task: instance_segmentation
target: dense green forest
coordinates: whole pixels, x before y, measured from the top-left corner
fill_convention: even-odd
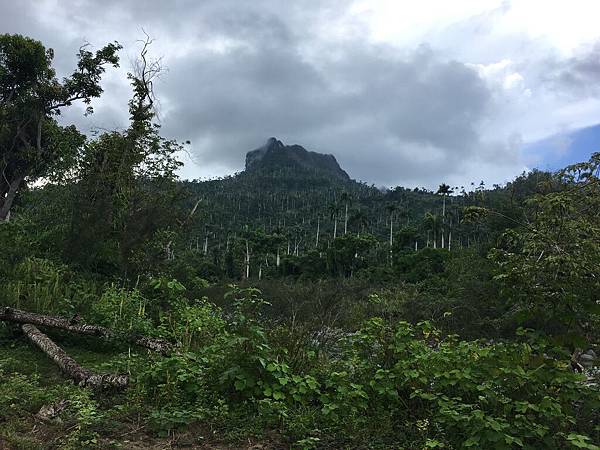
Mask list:
[[[148,40],[130,74],[129,127],[88,137],[59,120],[59,113],[79,101],[88,106],[103,93],[100,83],[104,72],[119,64],[120,44],[112,43],[94,53],[83,47],[73,74],[59,81],[53,68],[53,52],[37,41],[18,35],[0,35],[0,315],[0,448],[276,448],[537,449],[600,448],[600,221],[600,153],[590,153],[590,159],[554,173],[532,170],[499,187],[478,180],[467,186],[449,186],[441,179],[439,189],[380,188],[350,179],[332,158],[307,160],[303,148],[269,140],[277,157],[262,158],[235,175],[207,181],[179,181],[177,154],[187,144],[163,138],[156,120],[152,86],[162,67],[150,57]]]

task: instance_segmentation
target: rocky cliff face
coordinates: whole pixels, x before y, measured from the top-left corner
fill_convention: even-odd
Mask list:
[[[276,169],[282,167],[308,171],[334,177],[343,180],[351,180],[348,175],[339,165],[333,155],[329,154],[323,154],[306,150],[303,146],[295,145],[287,146],[272,136],[263,147],[247,152],[246,159],[245,170],[248,172],[263,169]]]

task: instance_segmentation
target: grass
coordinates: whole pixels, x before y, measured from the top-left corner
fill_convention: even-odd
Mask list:
[[[90,397],[87,390],[73,384],[48,357],[32,345],[14,328],[0,326],[0,450],[33,450],[101,448],[106,449],[154,449],[187,448],[210,449],[257,448],[286,448],[275,436],[267,436],[258,443],[257,439],[243,435],[225,433],[207,424],[195,424],[181,431],[173,432],[164,437],[159,437],[149,429],[141,411],[129,408],[127,394],[95,394]],[[93,338],[82,338],[53,333],[51,338],[82,366],[98,372],[111,371],[127,353],[127,349],[118,348]],[[67,410],[57,421],[43,422],[35,416],[41,406],[54,403],[64,398],[69,399],[90,398],[90,405],[96,405],[98,411],[92,412],[101,416],[101,420],[81,431],[80,411]],[[81,435],[89,434],[96,442],[86,444]]]

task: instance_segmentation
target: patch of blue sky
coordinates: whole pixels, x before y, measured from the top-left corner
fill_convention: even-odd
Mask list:
[[[560,169],[570,164],[585,161],[595,152],[600,151],[600,124],[593,126],[555,135],[536,142],[525,144],[523,148],[523,153],[528,167],[552,171]]]

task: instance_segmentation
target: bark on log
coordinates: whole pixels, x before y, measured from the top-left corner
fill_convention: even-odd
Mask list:
[[[41,332],[38,328],[31,324],[24,324],[21,328],[29,339],[33,343],[57,364],[64,373],[71,378],[81,386],[88,386],[95,389],[106,388],[125,388],[128,383],[128,377],[125,375],[101,374],[94,374],[91,371],[80,366],[77,362],[67,355],[65,351],[57,345],[47,336]]]
[[[44,315],[16,309],[8,307],[0,307],[0,320],[41,326],[59,329],[79,334],[93,336],[103,337],[107,339],[122,340],[163,354],[167,354],[173,351],[173,345],[164,339],[147,337],[136,334],[132,334],[122,335],[114,331],[104,327],[93,325],[74,323],[67,319],[59,317]]]

